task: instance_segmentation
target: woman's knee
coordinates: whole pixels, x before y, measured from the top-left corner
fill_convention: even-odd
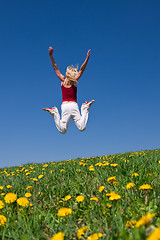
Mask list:
[[[83,132],[86,128],[87,127],[79,127],[79,131]]]
[[[67,129],[62,129],[58,131],[62,134],[65,134],[67,131]]]

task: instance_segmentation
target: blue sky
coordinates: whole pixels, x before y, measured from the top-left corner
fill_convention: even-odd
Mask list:
[[[106,1],[101,0],[53,1],[13,1],[9,0],[1,2],[0,11],[0,104],[1,108],[0,121],[0,167],[16,166],[28,163],[38,163],[71,159],[81,157],[99,156],[126,152],[160,148],[160,99],[159,95],[160,81],[160,14],[160,1],[137,0],[133,1],[122,0]],[[86,57],[87,51],[91,48],[91,56],[86,69],[78,84],[78,103],[80,107],[83,102],[94,98],[96,102],[91,107],[87,129],[83,132],[79,132],[71,119],[66,135],[61,135],[56,128],[53,120],[49,113],[42,111],[43,107],[57,106],[60,112],[61,100],[61,94],[60,81],[57,77],[51,65],[48,53],[48,46],[55,48],[53,55],[60,71],[64,74],[67,66],[73,64],[82,64]]]

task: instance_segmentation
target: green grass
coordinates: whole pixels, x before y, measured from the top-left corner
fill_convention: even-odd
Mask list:
[[[84,159],[68,160],[61,162],[54,162],[39,164],[31,164],[20,166],[0,169],[0,200],[5,204],[0,210],[0,214],[6,217],[6,224],[0,226],[0,239],[31,240],[43,240],[50,239],[55,233],[62,232],[65,234],[64,239],[77,239],[77,231],[84,226],[88,226],[88,231],[83,235],[81,239],[86,239],[94,233],[101,233],[104,235],[99,239],[124,239],[136,240],[146,239],[149,232],[156,227],[160,227],[160,149],[154,150],[103,156]],[[18,205],[17,201],[10,203],[5,203],[5,195],[10,192],[15,193],[17,198],[24,197],[28,191],[32,194],[28,199],[31,205],[24,207]],[[140,227],[132,226],[126,227],[127,221],[131,222],[132,220],[137,221],[148,213],[155,213],[152,221]],[[72,214],[62,217],[57,216],[58,210],[63,207],[72,209]],[[117,200],[110,200],[106,193],[114,192],[122,197]],[[148,184],[153,188],[146,190],[139,190],[139,187],[144,184]],[[108,182],[108,178],[116,175],[116,183]],[[77,202],[76,197],[80,195],[84,195],[84,201]],[[128,190],[126,186],[130,181],[136,185]],[[68,201],[64,200],[67,195],[72,196]],[[97,197],[99,201],[90,200],[91,197]],[[100,185],[105,187],[103,191],[99,192]],[[93,164],[93,172],[88,168]],[[29,190],[25,189],[29,186],[33,186]],[[119,165],[115,166],[110,166],[114,163]],[[131,176],[136,172],[138,176]],[[102,163],[102,166],[95,164]],[[42,178],[37,178],[42,174]],[[38,180],[34,182],[34,177]],[[110,209],[107,204],[111,205]],[[8,188],[10,184],[11,188]]]

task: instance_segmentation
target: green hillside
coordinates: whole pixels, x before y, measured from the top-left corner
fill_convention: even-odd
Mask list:
[[[30,240],[83,239],[91,240],[98,239],[128,239],[138,240],[147,239],[159,239],[160,233],[160,149],[137,152],[131,152],[120,154],[78,159],[38,164],[30,164],[26,165],[0,169],[0,239],[11,240]]]

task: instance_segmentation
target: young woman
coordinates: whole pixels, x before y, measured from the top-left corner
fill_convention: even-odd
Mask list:
[[[62,75],[58,69],[52,54],[53,54],[53,48],[49,46],[49,54],[52,65],[58,77],[61,81],[62,96],[61,115],[61,119],[57,108],[56,107],[48,108],[43,108],[44,111],[48,111],[52,116],[54,119],[56,126],[60,133],[64,134],[67,130],[70,119],[72,118],[75,123],[77,127],[80,131],[84,131],[86,128],[90,108],[91,104],[95,102],[94,100],[82,104],[81,109],[81,114],[80,114],[77,102],[77,84],[78,80],[82,75],[87,65],[88,61],[90,57],[90,50],[88,50],[86,59],[85,60],[80,69],[79,72],[77,70],[79,69],[72,66],[68,66],[66,72],[66,77]]]

